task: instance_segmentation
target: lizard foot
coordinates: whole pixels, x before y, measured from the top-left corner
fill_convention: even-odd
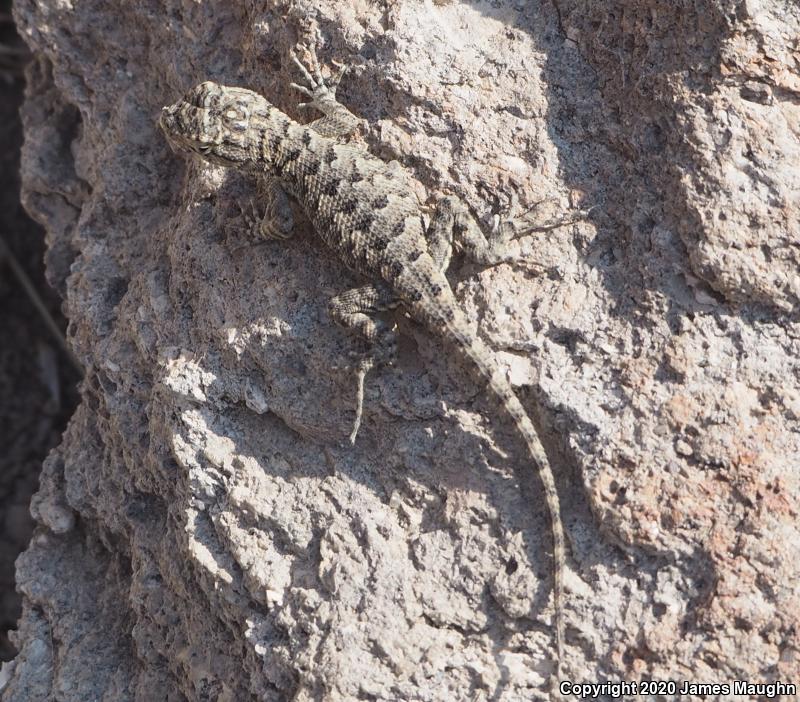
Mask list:
[[[348,67],[337,63],[337,71],[327,83],[323,76],[314,48],[301,47],[306,49],[311,58],[309,62],[310,70],[300,60],[294,50],[291,50],[290,55],[293,61],[300,71],[308,85],[301,85],[291,82],[291,86],[311,98],[308,102],[299,103],[298,108],[313,107],[326,114],[331,104],[338,104],[336,100],[336,90]]]
[[[544,199],[536,202],[523,213],[519,213],[519,204],[516,192],[511,195],[511,203],[502,216],[496,213],[493,218],[492,235],[501,237],[508,241],[528,235],[535,232],[544,232],[584,221],[589,217],[593,208],[582,210],[561,216],[552,217],[543,221],[535,216],[542,205],[547,202],[556,202],[551,198]]]
[[[269,179],[259,182],[256,196],[240,199],[236,203],[238,214],[227,220],[224,228],[227,236],[244,229],[259,243],[272,239],[287,239],[294,234],[294,218],[292,209],[287,196],[276,180]]]
[[[489,265],[495,265],[501,263],[509,263],[539,269],[545,268],[540,264],[529,261],[525,258],[507,253],[509,246],[512,241],[537,232],[545,232],[587,220],[591,210],[580,211],[563,216],[554,217],[543,221],[535,217],[535,213],[546,200],[542,200],[535,203],[528,209],[520,215],[518,199],[516,193],[512,193],[509,205],[501,212],[496,210],[492,217],[488,241]]]
[[[351,444],[354,444],[362,422],[364,398],[364,387],[366,375],[376,367],[393,366],[395,362],[397,353],[396,342],[393,335],[382,339],[380,343],[370,349],[366,355],[353,352],[351,357],[357,362],[350,367],[355,369],[357,385],[355,418],[349,439]]]
[[[390,287],[381,283],[373,283],[343,292],[330,300],[329,312],[333,320],[358,336],[366,348],[366,353],[350,355],[355,362],[352,367],[356,367],[357,387],[356,420],[350,436],[351,443],[355,440],[362,419],[364,392],[364,380],[369,370],[379,365],[387,365],[396,357],[397,347],[397,335],[394,325],[381,318],[379,313],[393,308],[398,303]]]

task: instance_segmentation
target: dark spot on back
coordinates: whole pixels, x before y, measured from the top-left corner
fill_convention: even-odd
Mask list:
[[[395,261],[390,264],[389,271],[389,277],[393,280],[397,279],[402,273],[404,269],[403,265],[399,261]]]
[[[306,164],[305,171],[306,175],[312,176],[316,175],[319,171],[319,161],[313,160]]]
[[[289,162],[297,160],[301,154],[301,150],[298,148],[293,148],[287,153],[286,157],[286,161]]]
[[[270,152],[274,154],[279,151],[284,140],[280,134],[276,132],[273,132],[269,134],[268,142],[269,141]]]
[[[461,219],[457,219],[453,224],[453,230],[454,234],[459,235],[463,234],[467,231],[467,227]]]
[[[341,179],[333,177],[322,185],[322,193],[329,196],[334,196],[338,191],[341,183]]]
[[[391,233],[392,237],[398,237],[404,232],[405,228],[405,220],[401,220],[396,223],[392,229]]]
[[[354,184],[359,182],[363,180],[364,176],[359,172],[355,166],[351,172],[348,177],[349,182]]]
[[[381,236],[377,236],[372,243],[372,247],[377,251],[382,251],[386,249],[389,243],[389,239],[385,237]]]
[[[412,303],[418,302],[423,298],[421,290],[415,290],[408,294],[408,300]]]
[[[346,214],[352,214],[357,208],[359,202],[355,199],[350,199],[345,201],[341,204],[339,212]]]
[[[324,158],[325,162],[330,165],[332,163],[336,160],[336,156],[335,149],[333,145],[329,145],[328,149],[326,151]]]
[[[359,217],[355,223],[355,228],[362,231],[367,231],[375,219],[375,216],[370,212],[363,212]]]
[[[385,194],[382,194],[372,202],[372,206],[376,209],[382,209],[388,206],[389,203],[388,198]]]
[[[431,287],[431,292],[432,296],[437,297],[442,294],[443,290],[443,288],[438,284],[433,284]]]
[[[303,145],[307,147],[311,144],[312,139],[312,135],[311,137],[310,129],[306,129],[301,137]]]
[[[416,261],[422,254],[423,252],[422,251],[418,249],[413,249],[408,255],[407,260],[412,263]]]

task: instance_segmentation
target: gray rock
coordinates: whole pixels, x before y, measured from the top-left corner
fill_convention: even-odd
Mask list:
[[[49,228],[51,281],[66,292],[72,344],[87,369],[81,406],[45,468],[33,511],[40,526],[17,568],[25,609],[16,641],[21,653],[4,674],[3,700],[424,700],[545,698],[552,664],[551,543],[540,486],[512,427],[435,342],[403,319],[400,363],[369,376],[364,426],[355,447],[348,444],[356,387],[345,366],[353,341],[326,318],[326,299],[355,282],[321,248],[304,222],[293,241],[256,246],[235,215],[255,190],[248,180],[172,155],[154,124],[160,108],[205,77],[257,90],[298,119],[288,49],[298,40],[317,45],[320,58],[350,63],[339,98],[370,123],[360,137],[372,151],[407,168],[420,199],[453,190],[486,216],[494,192],[516,193],[543,216],[593,205],[589,221],[520,240],[521,265],[484,270],[455,265],[452,279],[465,310],[493,343],[541,428],[556,471],[571,551],[567,606],[567,674],[577,681],[663,679],[716,682],[800,679],[796,634],[800,425],[798,228],[800,88],[792,40],[800,28],[798,6],[782,2],[604,3],[289,1],[278,3],[89,3],[19,0],[14,12],[38,62],[30,69],[23,171],[26,207]]]

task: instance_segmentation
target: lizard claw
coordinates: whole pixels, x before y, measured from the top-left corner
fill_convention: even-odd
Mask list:
[[[514,233],[513,238],[519,238],[535,232],[547,232],[565,226],[582,222],[587,220],[595,207],[584,210],[579,210],[566,216],[556,217],[544,222],[534,222],[525,217],[518,219],[511,223],[514,229]]]
[[[316,87],[316,82],[311,74],[303,63],[299,59],[293,47],[290,51],[290,56],[292,60],[299,69],[303,75],[305,79],[312,87],[312,88]]]
[[[291,87],[313,98],[314,93],[306,87],[295,83],[290,83]]]

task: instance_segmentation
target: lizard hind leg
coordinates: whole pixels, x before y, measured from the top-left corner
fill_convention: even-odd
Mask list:
[[[449,266],[453,251],[454,208],[450,198],[445,198],[439,202],[425,231],[425,235],[428,251],[440,271],[445,272]]]
[[[506,252],[509,239],[506,229],[497,222],[488,239],[465,204],[455,196],[446,196],[437,203],[433,217],[426,233],[430,253],[443,271],[448,266],[452,245],[459,247],[469,259],[483,265],[493,265],[510,260]]]
[[[494,214],[489,234],[485,234],[468,208],[462,201],[454,196],[446,196],[438,202],[429,230],[435,228],[440,231],[450,225],[452,233],[452,244],[463,250],[467,258],[481,265],[491,266],[501,263],[527,263],[509,253],[509,245],[515,239],[534,232],[547,231],[585,220],[589,212],[580,211],[575,215],[554,219],[541,225],[532,221],[531,212],[537,208],[539,203],[522,215],[519,215],[519,205],[516,194],[512,194],[511,202],[504,215]],[[430,244],[433,254],[436,259],[434,244]]]
[[[376,316],[380,312],[391,309],[397,305],[398,300],[387,286],[379,284],[370,284],[347,291],[331,299],[329,306],[330,315],[334,321],[361,337],[368,345],[368,352],[358,360],[357,371],[356,415],[349,440],[354,443],[360,427],[363,415],[364,383],[367,373],[376,366],[392,364],[396,356],[397,344],[397,335],[392,325]]]

